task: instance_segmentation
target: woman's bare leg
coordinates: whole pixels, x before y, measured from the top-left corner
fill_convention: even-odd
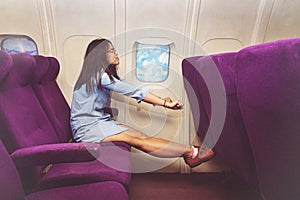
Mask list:
[[[158,138],[150,137],[139,131],[130,127],[122,125],[122,126],[127,128],[129,129],[125,131],[115,135],[106,138],[101,142],[124,142],[129,144],[133,146],[138,149],[155,156],[160,157],[190,157],[193,155],[193,151],[192,147],[173,142],[163,139]]]

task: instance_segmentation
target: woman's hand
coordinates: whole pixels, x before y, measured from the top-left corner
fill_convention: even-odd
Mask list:
[[[154,105],[158,105],[163,106],[167,108],[176,110],[178,109],[182,109],[183,105],[180,101],[176,100],[177,101],[171,101],[173,100],[169,97],[161,98],[155,95],[150,92],[146,95],[146,96],[143,101],[150,103]]]
[[[169,97],[164,97],[166,98],[161,98],[162,100],[166,100],[166,102],[172,102],[171,98]]]
[[[171,98],[167,97],[161,99],[165,100],[164,107],[171,109],[177,110],[178,109],[182,109],[183,105],[179,100],[172,101]]]

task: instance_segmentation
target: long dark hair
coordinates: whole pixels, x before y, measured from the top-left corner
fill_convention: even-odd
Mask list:
[[[109,64],[107,60],[106,55],[109,45],[109,44],[113,45],[112,44],[109,40],[105,39],[95,39],[88,45],[85,56],[84,55],[84,60],[81,72],[77,81],[75,85],[74,90],[78,89],[84,84],[86,84],[86,89],[87,93],[90,93],[94,91],[96,84],[97,88],[101,89],[102,88],[101,83],[101,77],[105,71],[108,75],[111,81],[113,81],[113,77],[117,78],[115,79],[120,79],[117,73],[117,66],[112,64]]]

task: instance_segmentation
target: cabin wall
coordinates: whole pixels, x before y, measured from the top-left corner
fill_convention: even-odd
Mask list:
[[[37,44],[40,54],[56,57],[60,61],[61,67],[58,82],[68,102],[71,103],[73,86],[80,72],[86,47],[91,40],[101,37],[110,39],[115,45],[121,59],[120,74],[130,79],[133,83],[141,84],[162,96],[169,96],[180,99],[185,103],[185,109],[181,112],[164,110],[146,105],[139,105],[127,99],[129,106],[123,104],[119,96],[112,104],[120,109],[119,120],[150,134],[183,143],[188,143],[195,140],[191,115],[181,79],[181,62],[184,57],[196,55],[204,55],[222,52],[237,51],[246,46],[281,39],[296,37],[300,37],[300,26],[297,25],[300,19],[299,11],[300,1],[292,0],[229,0],[225,1],[213,0],[78,0],[0,0],[0,34],[22,34],[30,36]],[[134,49],[136,41],[152,40],[158,43],[171,43],[170,68],[172,75],[164,82],[153,84],[142,83],[135,77],[135,58]],[[166,171],[179,171],[184,173],[190,171],[177,159]],[[208,163],[203,165],[199,171],[215,171],[223,170]]]
[[[155,0],[151,1],[129,0],[110,1],[106,0],[25,0],[2,0],[0,4],[0,34],[24,34],[33,38],[37,43],[40,54],[52,55],[58,58],[63,65],[59,80],[70,103],[70,94],[66,91],[73,87],[74,77],[79,74],[78,66],[71,66],[71,63],[82,63],[82,56],[75,57],[84,53],[87,42],[96,37],[103,37],[119,41],[113,41],[117,47],[125,49],[124,45],[132,38],[125,36],[137,29],[154,28],[158,30],[165,30],[176,33],[182,37],[175,38],[180,56],[207,54],[230,51],[235,51],[249,45],[299,36],[300,27],[296,25],[300,18],[298,10],[300,2],[293,0],[247,0],[243,1],[233,0],[228,1],[210,0]],[[153,33],[153,37],[160,37],[166,33]]]

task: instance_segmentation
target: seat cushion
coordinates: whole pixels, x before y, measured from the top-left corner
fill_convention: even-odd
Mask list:
[[[120,183],[129,191],[131,177],[130,170],[131,172],[130,153],[127,147],[120,145],[105,145],[100,147],[100,156],[97,160],[90,162],[70,163],[58,164],[54,164],[50,169],[47,174],[44,175],[36,190],[71,185],[75,185],[85,183],[89,183],[101,181],[115,181]]]

